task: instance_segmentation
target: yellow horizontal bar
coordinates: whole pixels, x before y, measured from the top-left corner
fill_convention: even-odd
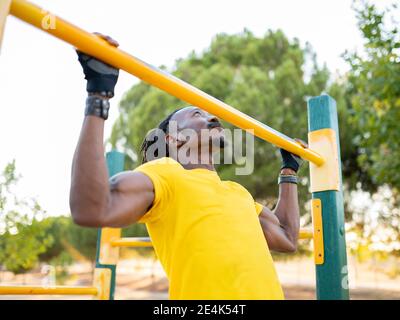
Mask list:
[[[11,3],[11,0],[0,0],[0,51],[1,49],[2,41],[5,27],[7,16],[8,16]]]
[[[0,286],[0,295],[97,295],[97,288],[93,287],[85,287],[63,286],[46,287],[40,286]]]
[[[323,157],[314,151],[309,149],[304,148],[294,140],[245,114],[229,105],[211,96],[189,84],[155,67],[150,65],[131,55],[110,45],[104,40],[75,26],[60,18],[53,15],[54,26],[42,22],[49,18],[49,13],[39,7],[24,0],[13,0],[10,9],[10,13],[16,17],[56,37],[69,43],[80,50],[107,63],[125,71],[158,88],[188,103],[199,107],[212,114],[277,146],[302,157],[302,158],[312,162],[318,166],[324,163]]]
[[[111,241],[111,245],[114,247],[151,247],[153,246],[149,237],[127,237],[126,238],[122,238]],[[310,229],[301,229],[299,233],[299,239],[312,239],[313,237],[313,231]]]
[[[111,241],[111,245],[114,247],[152,247],[152,242],[151,244],[150,238],[142,237],[125,237],[127,238],[122,238]]]
[[[299,239],[313,239],[313,230],[311,229],[300,229],[299,234]]]

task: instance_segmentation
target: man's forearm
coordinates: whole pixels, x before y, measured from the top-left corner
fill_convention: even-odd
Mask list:
[[[292,183],[281,183],[279,186],[279,197],[278,202],[274,210],[274,213],[277,217],[287,236],[291,242],[296,246],[297,242],[300,224],[299,214],[298,195],[297,185]],[[288,172],[287,169],[283,169],[283,174],[293,174],[293,172]]]
[[[73,159],[70,198],[70,204],[71,212],[75,222],[80,225],[96,227],[103,225],[104,217],[107,211],[111,196],[108,180],[108,172],[104,155],[103,137],[104,133],[104,121],[108,118],[109,110],[109,99],[114,96],[114,89],[118,80],[119,70],[95,58],[77,50],[78,60],[82,67],[83,72],[87,81],[86,86],[86,90],[89,95],[86,101],[85,117],[77,147]],[[110,46],[118,47],[118,42],[107,36],[97,33],[95,34],[107,42]]]
[[[104,119],[93,116],[86,116],[84,120],[76,150],[73,158],[70,197],[70,203],[71,213],[76,223],[89,226],[94,225],[101,220],[101,216],[104,212],[108,205],[109,191],[108,174],[104,154],[103,138],[104,132]]]

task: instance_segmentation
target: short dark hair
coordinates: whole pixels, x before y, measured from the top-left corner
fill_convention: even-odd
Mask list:
[[[157,131],[162,130],[164,134],[168,134],[169,123],[174,114],[176,113],[183,108],[178,108],[168,115],[165,119],[161,121],[157,127],[149,131],[146,135],[141,145],[140,150],[140,151],[142,158],[141,160],[142,164],[147,162],[150,161],[147,156],[147,151],[149,147],[158,141],[158,138]],[[168,147],[166,144],[166,150],[164,155],[161,155],[157,150],[156,152],[155,159],[160,158],[163,156],[169,157],[169,154]]]

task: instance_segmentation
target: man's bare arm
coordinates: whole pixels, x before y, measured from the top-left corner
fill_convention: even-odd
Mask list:
[[[151,205],[154,199],[154,192],[153,185],[150,179],[142,173],[126,172],[116,175],[109,180],[104,153],[103,140],[104,120],[93,116],[86,116],[83,125],[79,141],[73,159],[70,195],[70,203],[71,213],[75,223],[83,226],[94,227],[124,227],[137,221],[148,209]]]
[[[103,140],[105,119],[108,118],[109,99],[114,95],[114,88],[118,79],[119,70],[81,52],[77,51],[79,61],[82,67],[87,83],[86,87],[88,94],[85,116],[80,135],[73,159],[70,195],[70,203],[71,213],[75,223],[83,226],[94,227],[123,227],[137,221],[147,210],[152,204],[154,197],[153,185],[148,177],[140,173],[127,172],[114,176],[109,182],[104,152]],[[117,47],[118,43],[111,38],[97,33],[99,37],[108,42],[109,45]]]
[[[108,208],[104,217],[103,224],[108,227],[117,227],[119,228],[126,227],[136,222],[150,209],[154,199],[154,187],[152,181],[145,174],[138,172],[124,172],[114,176],[110,180],[110,199]]]
[[[299,221],[299,210],[297,192],[297,185],[289,183],[281,183],[279,189],[279,200],[273,212],[265,206],[259,216],[259,219],[270,250],[281,252],[293,252],[297,250],[297,244],[300,224]]]
[[[297,245],[300,223],[300,219],[297,186],[297,179],[296,174],[302,162],[301,158],[287,151],[280,149],[282,160],[281,174],[279,188],[279,197],[278,202],[273,212],[267,208],[264,207],[259,217],[264,234],[270,249],[275,251],[284,252],[293,252],[297,250]],[[305,142],[299,139],[295,139],[302,147],[307,148],[308,146]]]

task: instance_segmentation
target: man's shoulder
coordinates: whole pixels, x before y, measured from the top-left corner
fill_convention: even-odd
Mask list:
[[[142,166],[162,165],[171,165],[180,166],[180,164],[174,159],[170,157],[163,157],[161,158],[152,160],[145,163],[140,166]]]
[[[257,202],[249,191],[242,185],[240,183],[228,180],[227,180],[223,182],[231,186],[229,187],[235,190],[242,195],[246,196],[248,199],[254,201],[255,208],[257,215],[261,215],[260,214],[263,209],[263,205]]]
[[[232,188],[235,189],[240,190],[242,191],[250,194],[250,192],[241,184],[237,182],[229,180],[224,180],[223,182],[228,185]]]

